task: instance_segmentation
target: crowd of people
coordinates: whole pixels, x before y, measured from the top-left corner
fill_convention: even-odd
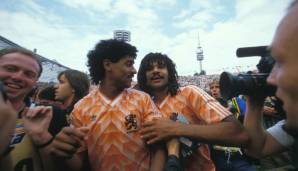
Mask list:
[[[87,66],[89,70],[89,76],[77,70],[65,70],[57,75],[57,84],[36,89],[42,70],[41,63],[34,53],[25,49],[13,48],[0,50],[0,170],[9,171],[43,171],[62,170],[79,171],[124,170],[157,171],[162,170],[171,171],[194,170],[214,171],[235,170],[257,170],[256,166],[263,165],[258,159],[288,151],[286,164],[278,166],[278,169],[297,170],[298,148],[297,134],[298,130],[298,89],[297,85],[298,43],[298,1],[294,0],[278,27],[269,50],[275,62],[266,83],[276,87],[276,95],[268,97],[261,92],[237,96],[230,99],[223,99],[217,76],[178,77],[175,62],[165,54],[157,52],[148,53],[142,60],[138,70],[133,66],[138,52],[136,47],[126,42],[113,39],[101,40],[87,53]],[[276,118],[269,126],[263,117]],[[137,84],[132,86],[132,79],[137,73]]]
[[[194,85],[197,86],[206,91],[209,91],[209,83],[216,78],[219,78],[219,74],[214,74],[212,75],[206,75],[190,76],[180,76],[178,77],[178,81],[179,85],[184,86],[190,85]]]

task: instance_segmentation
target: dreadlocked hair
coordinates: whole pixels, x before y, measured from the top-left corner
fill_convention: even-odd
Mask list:
[[[147,83],[146,72],[150,67],[151,65],[152,67],[153,63],[164,64],[167,68],[169,76],[168,79],[168,91],[172,97],[173,96],[176,95],[179,87],[178,80],[178,75],[176,70],[176,66],[175,64],[167,55],[159,53],[150,53],[146,55],[141,62],[138,72],[137,77],[139,88],[149,94],[152,95],[151,93],[151,89],[147,86],[146,81]]]

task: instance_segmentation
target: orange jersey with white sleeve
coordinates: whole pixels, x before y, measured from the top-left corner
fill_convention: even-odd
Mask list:
[[[91,167],[93,171],[107,171],[114,170],[125,171],[140,170],[142,171],[149,170],[150,156],[149,150],[144,141],[142,140],[138,131],[140,127],[145,121],[149,121],[156,117],[161,117],[161,114],[150,97],[150,96],[143,92],[132,89],[126,89],[119,95],[115,99],[111,100],[104,96],[97,88],[77,103],[71,115],[71,121],[72,125],[78,128],[83,127],[88,127],[90,128],[85,141],[85,147],[88,151],[88,154]]]

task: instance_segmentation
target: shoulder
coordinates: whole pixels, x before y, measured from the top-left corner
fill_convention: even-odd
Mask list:
[[[99,93],[99,90],[95,89],[97,90],[92,90],[92,91],[77,102],[74,106],[76,108],[84,106],[88,106],[96,102],[100,97],[98,93]]]
[[[143,91],[138,90],[131,88],[129,88],[124,91],[126,91],[126,95],[130,97],[135,97],[133,98],[137,97],[146,98],[150,98],[150,95]]]
[[[290,147],[294,142],[294,140],[293,136],[289,135],[288,133],[283,130],[283,128],[282,128],[285,123],[285,120],[281,120],[283,121],[279,121],[278,123],[271,127],[267,129],[268,133],[277,141],[282,145],[286,147]]]
[[[187,94],[192,93],[201,93],[199,94],[204,93],[206,93],[204,90],[194,85],[188,85],[186,86],[180,87],[178,91],[179,92],[181,92],[182,94],[189,93]]]

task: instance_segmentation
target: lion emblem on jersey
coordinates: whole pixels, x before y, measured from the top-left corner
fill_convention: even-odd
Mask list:
[[[137,116],[134,114],[127,114],[129,115],[125,116],[125,125],[127,132],[129,132],[136,131],[138,127]]]

